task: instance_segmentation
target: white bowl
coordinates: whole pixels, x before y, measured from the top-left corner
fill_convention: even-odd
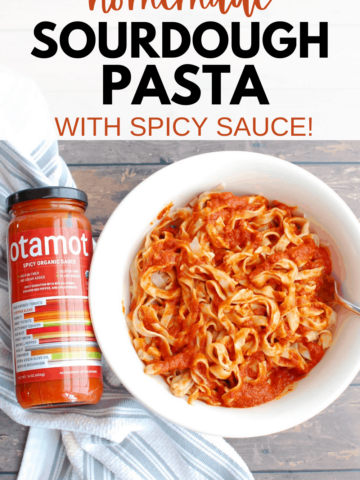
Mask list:
[[[339,196],[329,187],[310,173],[290,163],[268,156],[244,152],[216,152],[190,158],[170,165],[154,174],[139,185],[121,202],[109,219],[100,237],[91,266],[89,294],[92,320],[98,342],[109,365],[127,389],[148,408],[170,421],[192,430],[208,434],[234,438],[253,437],[271,434],[296,426],[317,414],[333,402],[348,386],[360,368],[360,318],[345,309],[340,309],[334,342],[320,363],[288,394],[277,400],[248,409],[232,409],[210,406],[198,401],[192,406],[187,403],[187,399],[174,397],[161,377],[147,376],[129,338],[123,307],[128,311],[129,301],[129,266],[158,213],[171,201],[176,206],[183,206],[197,194],[215,187],[220,183],[225,183],[226,189],[237,195],[259,194],[271,199],[276,199],[290,205],[296,205],[305,213],[321,240],[329,243],[333,262],[333,269],[342,286],[346,299],[356,302],[360,288],[360,225],[354,214]]]

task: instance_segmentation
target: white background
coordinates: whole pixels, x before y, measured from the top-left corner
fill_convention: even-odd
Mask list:
[[[58,117],[61,122],[66,117],[70,117],[73,124],[76,117],[109,117],[109,123],[115,123],[116,116],[121,118],[121,139],[145,139],[150,137],[133,137],[130,133],[130,118],[156,116],[174,119],[181,116],[194,117],[200,122],[208,116],[201,139],[268,139],[273,138],[289,140],[289,136],[275,137],[270,134],[266,137],[249,136],[244,132],[236,136],[219,137],[215,132],[219,129],[216,124],[218,117],[230,117],[235,125],[242,116],[251,124],[255,116],[261,130],[265,118],[286,117],[313,117],[312,137],[295,137],[296,140],[307,139],[325,140],[332,139],[355,140],[360,138],[360,107],[360,4],[358,0],[274,0],[266,11],[255,13],[251,19],[246,18],[242,9],[231,9],[227,15],[222,15],[215,9],[189,11],[184,0],[184,11],[144,10],[112,12],[106,15],[101,12],[99,0],[94,12],[89,11],[88,0],[0,0],[0,63],[34,79],[47,99],[52,117]],[[96,32],[98,21],[107,21],[110,29],[109,46],[116,46],[117,21],[149,21],[157,27],[158,34],[152,45],[161,56],[161,21],[176,21],[184,24],[191,32],[203,21],[214,20],[228,27],[232,21],[240,21],[244,37],[242,46],[246,47],[250,21],[261,21],[261,32],[273,21],[287,21],[295,27],[289,36],[297,36],[300,21],[309,22],[310,34],[317,35],[320,21],[329,22],[329,59],[319,59],[319,45],[310,45],[310,59],[299,59],[299,48],[287,59],[273,59],[262,49],[254,59],[242,60],[233,55],[230,48],[222,57],[213,60],[203,59],[191,48],[184,56],[174,59],[151,59],[142,51],[140,59],[131,59],[129,52],[117,60],[103,58],[96,48],[86,59],[70,59],[60,49],[52,59],[39,59],[31,55],[33,47],[45,48],[34,36],[33,31],[36,24],[45,20],[58,24],[55,32],[46,32],[57,40],[61,30],[69,22],[80,20],[92,25]],[[187,63],[199,66],[217,63],[231,65],[231,74],[223,74],[222,105],[211,105],[210,88],[211,76],[200,71],[196,77],[188,76],[202,88],[202,97],[196,105],[183,107],[175,104],[161,106],[158,99],[145,99],[141,106],[132,106],[131,101],[146,64],[156,64],[170,99],[175,92],[189,94],[176,84],[173,76],[177,67]],[[244,64],[254,64],[271,105],[260,105],[256,99],[243,99],[240,105],[228,105]],[[114,93],[114,103],[111,107],[102,105],[102,67],[104,63],[126,65],[132,72],[132,83],[127,89]],[[155,132],[151,139],[197,139],[197,128],[193,125],[188,136],[178,137],[173,134],[167,138],[165,128]],[[62,138],[93,139],[92,124],[88,123],[83,137],[79,128],[75,137],[66,136]],[[108,137],[104,137],[103,123],[99,123],[97,139],[115,139],[116,129],[111,129]],[[71,38],[73,46],[79,48],[84,44],[84,37],[75,33]],[[206,39],[208,46],[217,44],[217,38],[209,35]],[[179,130],[186,126],[179,124]]]

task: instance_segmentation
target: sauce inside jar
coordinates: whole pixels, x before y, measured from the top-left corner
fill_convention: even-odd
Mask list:
[[[15,373],[16,393],[19,404],[24,408],[45,408],[99,403],[103,390],[101,352],[96,340],[91,322],[88,299],[88,281],[93,248],[90,222],[86,217],[87,197],[85,193],[76,189],[64,187],[41,187],[18,192],[7,198],[7,209],[11,217],[8,234],[8,254],[13,350]]]

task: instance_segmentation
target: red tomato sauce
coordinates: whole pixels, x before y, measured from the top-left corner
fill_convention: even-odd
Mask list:
[[[324,354],[323,348],[317,344],[310,342],[302,342],[309,350],[312,359],[308,364],[305,370],[282,367],[273,367],[274,370],[266,381],[255,383],[242,382],[241,388],[233,393],[227,400],[228,406],[239,408],[247,408],[269,402],[277,398],[294,386],[295,383],[305,377],[320,361]],[[242,374],[250,376],[248,371]],[[229,403],[229,399],[235,399]]]

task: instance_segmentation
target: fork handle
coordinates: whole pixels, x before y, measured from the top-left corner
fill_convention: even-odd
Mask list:
[[[359,315],[360,315],[360,307],[344,299],[335,291],[335,301],[339,304],[351,311]]]

